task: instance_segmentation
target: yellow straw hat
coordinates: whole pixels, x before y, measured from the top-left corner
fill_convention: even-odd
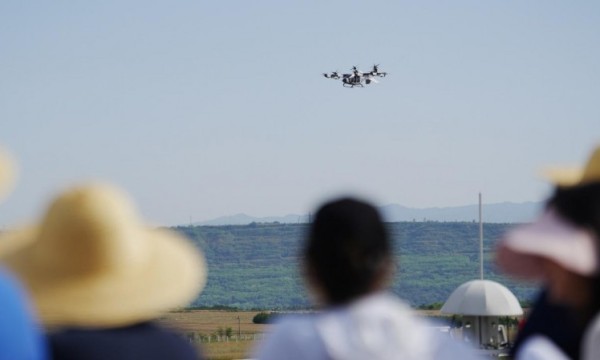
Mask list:
[[[194,299],[205,284],[206,268],[204,259],[200,251],[179,234],[165,229],[153,229],[142,224],[126,194],[109,185],[101,184],[91,184],[71,189],[58,196],[51,204],[40,225],[0,235],[0,242],[17,243],[21,244],[20,248],[5,257],[6,264],[23,282],[29,290],[44,324],[56,326],[109,327],[127,325],[156,318],[163,312],[176,307],[184,306]]]
[[[546,178],[558,186],[563,187],[571,187],[580,185],[584,185],[595,182],[600,182],[600,146],[597,146],[590,156],[587,163],[584,168],[578,167],[566,167],[558,168],[560,167],[546,169],[542,172],[542,176]]]
[[[0,199],[2,199],[10,190],[14,182],[14,176],[15,178],[14,169],[14,165],[9,155],[0,148]]]

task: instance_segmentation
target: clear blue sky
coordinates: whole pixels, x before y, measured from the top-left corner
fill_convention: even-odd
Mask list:
[[[261,216],[308,212],[322,200],[343,192],[361,195],[379,204],[396,203],[413,207],[472,205],[481,190],[485,203],[542,201],[550,188],[535,175],[543,165],[582,163],[600,138],[600,4],[596,1],[371,1],[100,1],[94,2],[5,0],[0,3],[0,144],[11,151],[20,164],[20,181],[11,196],[0,206],[0,226],[35,220],[53,194],[69,185],[91,179],[106,179],[130,191],[144,217],[156,224],[175,225],[238,213]],[[365,69],[378,62],[390,75],[372,87],[346,90],[340,83],[323,78],[320,73],[334,70],[347,71],[353,64]]]

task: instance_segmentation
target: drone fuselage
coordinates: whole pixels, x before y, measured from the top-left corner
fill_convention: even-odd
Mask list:
[[[343,86],[352,88],[356,86],[362,87],[366,84],[376,83],[375,77],[384,77],[388,74],[384,72],[380,72],[376,64],[372,71],[365,73],[361,72],[356,66],[351,69],[353,73],[346,73],[341,75],[336,71],[329,73],[323,73],[324,77],[332,79],[341,79]]]
[[[346,75],[350,75],[349,76],[345,76],[342,80],[343,84],[343,86],[348,87],[360,86],[361,88],[363,85],[362,83],[363,77],[361,76],[347,74],[343,74]]]

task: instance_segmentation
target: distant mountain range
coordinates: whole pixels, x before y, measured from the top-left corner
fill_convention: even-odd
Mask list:
[[[391,204],[379,207],[380,211],[386,222],[395,222],[414,221],[465,222],[478,221],[479,215],[478,204],[453,207],[411,208],[396,204]],[[543,203],[537,202],[526,202],[522,203],[502,202],[504,203],[483,204],[482,209],[483,221],[487,223],[522,223],[531,222],[542,209]],[[283,216],[255,217],[244,214],[220,217],[212,220],[194,223],[194,225],[247,225],[253,223],[305,223],[309,221],[310,214],[291,214]]]

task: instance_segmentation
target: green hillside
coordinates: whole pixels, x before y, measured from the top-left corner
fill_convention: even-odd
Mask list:
[[[252,224],[244,226],[211,226],[177,227],[173,229],[188,236],[201,248],[207,259],[209,270],[207,286],[199,298],[194,302],[194,306],[207,306],[222,305],[244,308],[289,308],[306,307],[310,305],[300,274],[298,253],[308,224]],[[462,283],[479,277],[479,224],[472,222],[402,222],[387,224],[393,240],[398,267],[392,290],[415,306],[445,301],[451,292]],[[493,265],[493,250],[497,239],[513,224],[484,224],[484,275],[486,279],[498,281],[511,289],[520,300],[529,300],[535,292],[535,288],[508,279],[500,275]]]

